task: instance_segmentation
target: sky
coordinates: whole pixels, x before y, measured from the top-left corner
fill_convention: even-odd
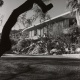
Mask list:
[[[1,25],[0,26],[0,32],[2,32],[2,29],[5,24],[7,21],[13,10],[15,9],[25,2],[27,0],[3,0],[4,1],[4,5],[1,7],[0,8],[0,19],[3,20]],[[48,14],[52,17],[54,17],[64,13],[68,11],[69,9],[66,8],[67,0],[52,0],[48,3],[46,4],[52,3],[54,7],[49,11],[48,10]],[[15,25],[14,29],[24,28],[23,27],[23,25],[19,24],[21,25],[16,24]],[[31,11],[28,11],[27,14],[27,16],[31,16],[31,13],[30,15]],[[37,21],[33,24],[37,24],[39,22]]]

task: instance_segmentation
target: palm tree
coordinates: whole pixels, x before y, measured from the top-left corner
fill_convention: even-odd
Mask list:
[[[67,7],[71,7],[72,10],[72,14],[74,9],[76,12],[75,14],[77,22],[77,26],[80,27],[80,0],[68,0],[68,2]]]

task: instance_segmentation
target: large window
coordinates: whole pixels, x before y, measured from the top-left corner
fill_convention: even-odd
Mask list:
[[[48,34],[47,33],[47,26],[45,26],[44,29],[44,33]]]
[[[37,34],[39,37],[40,33],[40,29],[37,29]]]
[[[34,30],[34,36],[37,36],[37,30],[38,29]]]
[[[64,21],[63,25],[64,23],[64,28],[68,28],[69,26],[69,19],[64,20]]]
[[[41,36],[43,36],[44,32],[43,31],[43,27],[41,30]]]
[[[76,19],[74,18],[75,19],[70,19],[69,21],[69,25],[74,25],[72,24],[77,23]]]

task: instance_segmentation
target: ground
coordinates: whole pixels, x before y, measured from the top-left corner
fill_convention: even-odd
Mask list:
[[[80,80],[80,60],[78,59],[71,59],[57,58],[53,59],[55,58],[52,59],[48,58],[2,58],[4,57],[0,58],[0,80]]]

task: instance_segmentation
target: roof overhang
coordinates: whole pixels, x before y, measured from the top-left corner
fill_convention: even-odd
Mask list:
[[[33,26],[31,26],[27,28],[25,28],[22,32],[26,31],[30,31],[34,29],[41,28],[45,25],[53,22],[54,23],[62,20],[75,18],[73,15],[72,17],[70,13],[72,12],[70,11],[69,11],[65,13],[52,18],[41,23],[37,24]],[[74,11],[76,11],[75,9]]]

